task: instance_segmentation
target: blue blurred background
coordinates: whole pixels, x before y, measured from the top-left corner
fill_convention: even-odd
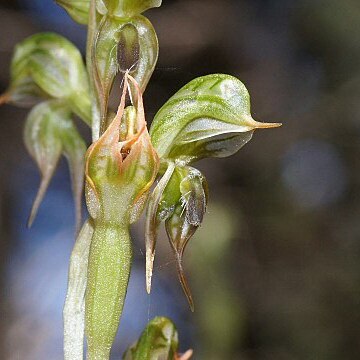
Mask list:
[[[195,299],[196,314],[190,313],[176,277],[175,266],[165,235],[161,235],[157,256],[154,286],[151,296],[147,296],[144,287],[144,253],[143,222],[134,227],[134,266],[124,313],[112,359],[119,359],[124,349],[136,339],[149,319],[157,315],[170,316],[178,326],[182,350],[194,348],[194,359],[219,360],[287,360],[308,359],[325,360],[358,359],[360,351],[360,164],[360,2],[356,0],[164,0],[162,8],[147,12],[158,33],[160,44],[160,60],[145,95],[148,123],[159,108],[176,90],[194,77],[214,72],[225,72],[238,77],[246,84],[252,96],[252,111],[256,120],[284,123],[281,129],[259,131],[240,153],[229,159],[203,161],[198,165],[209,180],[210,204],[204,224],[187,249],[185,264]],[[22,129],[27,110],[4,106],[0,110],[0,253],[1,285],[0,358],[10,360],[62,359],[62,308],[65,296],[68,261],[74,238],[74,215],[68,172],[64,161],[60,164],[32,229],[28,230],[25,225],[39,181],[39,175],[22,142]],[[84,50],[86,29],[76,24],[51,0],[0,0],[0,91],[7,87],[10,59],[15,44],[27,36],[39,31],[56,31],[66,36]],[[90,138],[89,131],[78,121],[78,125],[86,140]]]

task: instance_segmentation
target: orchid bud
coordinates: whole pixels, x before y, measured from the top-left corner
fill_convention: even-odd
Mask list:
[[[58,127],[56,122],[56,118],[64,118],[70,115],[68,109],[61,107],[57,109],[55,104],[48,102],[44,102],[34,107],[29,114],[25,124],[24,133],[24,141],[27,149],[39,168],[41,175],[41,181],[39,189],[33,205],[29,219],[29,225],[30,227],[37,213],[40,204],[44,196],[62,153],[62,143]]]
[[[226,157],[235,153],[250,140],[255,129],[277,127],[281,124],[273,123],[261,123],[254,120],[250,113],[250,98],[247,90],[241,81],[229,75],[215,74],[196,78],[182,88],[172,97],[168,100],[155,116],[151,126],[150,133],[153,144],[162,160],[181,162],[184,165],[206,157]]]
[[[108,107],[108,101],[110,93],[115,77],[120,71],[124,73],[128,70],[139,85],[143,93],[153,72],[158,58],[158,40],[154,29],[150,21],[141,15],[138,15],[133,17],[124,19],[120,19],[105,17],[101,20],[98,26],[98,35],[95,37],[92,57],[96,88],[100,102],[100,110],[103,127],[101,132],[104,132],[106,127],[106,118]],[[132,100],[136,102],[136,89],[130,83]]]
[[[42,33],[31,36],[16,46],[15,52],[11,64],[11,80],[9,88],[7,92],[8,101],[20,105],[27,105],[32,104],[40,99],[55,98],[63,101],[72,111],[89,124],[91,123],[91,104],[89,94],[89,87],[87,74],[79,50],[70,42],[61,36],[51,33]]]
[[[103,15],[108,14],[115,17],[123,18],[127,18],[139,15],[147,10],[151,8],[160,7],[163,0],[135,0],[137,1],[131,0],[96,0],[97,4],[98,11]]]
[[[123,356],[123,360],[142,360],[146,359],[179,360],[187,360],[191,358],[192,350],[188,350],[185,354],[181,355],[177,354],[178,348],[178,333],[174,324],[170,319],[163,317],[157,317],[150,321],[142,333],[138,341],[127,350]]]
[[[55,0],[58,5],[62,6],[75,21],[81,24],[86,25],[88,24],[89,12],[90,4],[90,0]]]
[[[179,279],[192,311],[194,307],[192,296],[183,271],[182,260],[185,248],[188,242],[202,222],[206,210],[208,194],[208,190],[206,181],[204,177],[197,169],[190,167],[176,167],[169,165],[169,169],[167,170],[155,189],[153,194],[150,199],[147,217],[146,243],[147,247],[147,290],[150,292],[153,263],[155,252],[155,246],[157,235],[157,229],[161,221],[165,221],[166,231],[177,262]]]
[[[146,125],[141,91],[134,78],[126,73],[124,81],[124,88],[117,114],[112,122],[100,138],[89,149],[87,153],[86,172],[87,194],[87,206],[94,223],[94,233],[91,244],[88,273],[88,282],[86,296],[86,331],[88,347],[88,359],[104,360],[109,358],[111,346],[116,334],[125,298],[130,273],[132,253],[129,225],[134,219],[133,212],[142,208],[139,204],[149,190],[154,181],[158,171],[158,157],[152,146]],[[137,91],[137,103],[135,108],[131,108],[125,112],[125,100],[129,80]]]
[[[57,165],[59,159],[62,154],[67,158],[69,165],[73,190],[75,201],[77,230],[79,227],[81,216],[81,200],[84,176],[84,156],[86,148],[85,143],[78,132],[73,123],[71,117],[71,111],[62,103],[56,100],[52,100],[36,105],[29,114],[24,129],[24,138],[25,144],[30,154],[36,162],[41,174],[41,181],[39,189],[33,205],[29,219],[29,226],[31,225],[37,213],[40,204],[44,196]]]

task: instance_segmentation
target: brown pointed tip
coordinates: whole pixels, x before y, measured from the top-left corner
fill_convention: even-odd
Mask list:
[[[179,280],[180,282],[187,299],[191,312],[194,312],[194,304],[190,288],[185,277],[181,261],[182,261],[181,258],[177,258],[178,274]]]
[[[39,207],[41,200],[38,195],[35,200],[31,209],[31,210],[27,223],[27,228],[31,228],[38,212]]]
[[[36,217],[38,210],[39,206],[40,205],[36,203],[36,200],[35,200],[31,210],[30,214],[28,218],[27,224],[27,228],[31,228]]]
[[[151,291],[152,278],[153,272],[153,267],[155,255],[155,251],[153,252],[152,253],[151,249],[147,249],[146,252],[146,290],[149,295]]]
[[[193,314],[195,310],[194,305],[193,303],[189,303],[190,309]]]
[[[257,124],[256,129],[262,129],[277,128],[282,126],[282,123],[268,123],[256,122]]]
[[[276,128],[282,126],[282,123],[269,123],[259,122],[255,120],[250,116],[247,119],[249,126],[253,128],[254,129],[261,129]]]
[[[40,205],[43,199],[51,179],[52,173],[47,176],[44,176],[41,180],[41,181],[37,194],[33,203],[32,207],[27,224],[27,226],[29,229],[32,225],[35,219]]]
[[[184,353],[182,354],[180,354],[174,359],[179,360],[188,360],[192,357],[193,353],[193,351],[194,350],[190,349],[188,350]]]
[[[10,101],[10,97],[11,97],[9,93],[5,93],[1,95],[0,96],[0,106],[9,102]]]

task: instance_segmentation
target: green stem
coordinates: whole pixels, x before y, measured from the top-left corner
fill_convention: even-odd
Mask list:
[[[91,243],[88,272],[88,279],[85,304],[86,322],[86,332],[88,347],[87,360],[108,360],[110,355],[110,350],[117,331],[126,295],[130,272],[132,259],[132,252],[131,241],[128,227],[124,227],[117,224],[100,222],[95,224],[95,229]]]

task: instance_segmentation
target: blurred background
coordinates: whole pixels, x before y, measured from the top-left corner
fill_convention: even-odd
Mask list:
[[[160,43],[160,56],[158,65],[145,95],[148,123],[160,107],[176,90],[196,76],[217,72],[229,73],[241,79],[250,91],[254,118],[265,122],[283,122],[283,128],[256,132],[252,141],[233,157],[220,160],[204,160],[197,165],[207,177],[210,189],[210,204],[204,223],[187,248],[185,264],[195,300],[195,314],[190,312],[177,280],[175,265],[165,235],[158,242],[155,279],[151,296],[146,295],[144,281],[144,251],[143,222],[134,227],[134,266],[124,313],[112,359],[120,359],[124,349],[138,337],[148,320],[157,315],[170,316],[178,326],[182,351],[193,347],[195,360],[336,360],[359,359],[360,348],[360,1],[351,0],[164,0],[161,8],[146,12],[157,30]],[[67,165],[61,162],[32,229],[26,229],[25,224],[39,181],[39,175],[22,142],[22,129],[27,110],[6,106],[0,107],[0,312],[0,358],[8,360],[62,359],[62,307],[64,302],[68,262],[74,239],[74,216]],[[50,0],[0,0],[0,92],[6,89],[12,52],[15,44],[33,33],[46,30],[61,32],[84,50],[86,33],[84,28],[72,22],[65,12]],[[83,135],[89,140],[91,133],[78,122]]]

